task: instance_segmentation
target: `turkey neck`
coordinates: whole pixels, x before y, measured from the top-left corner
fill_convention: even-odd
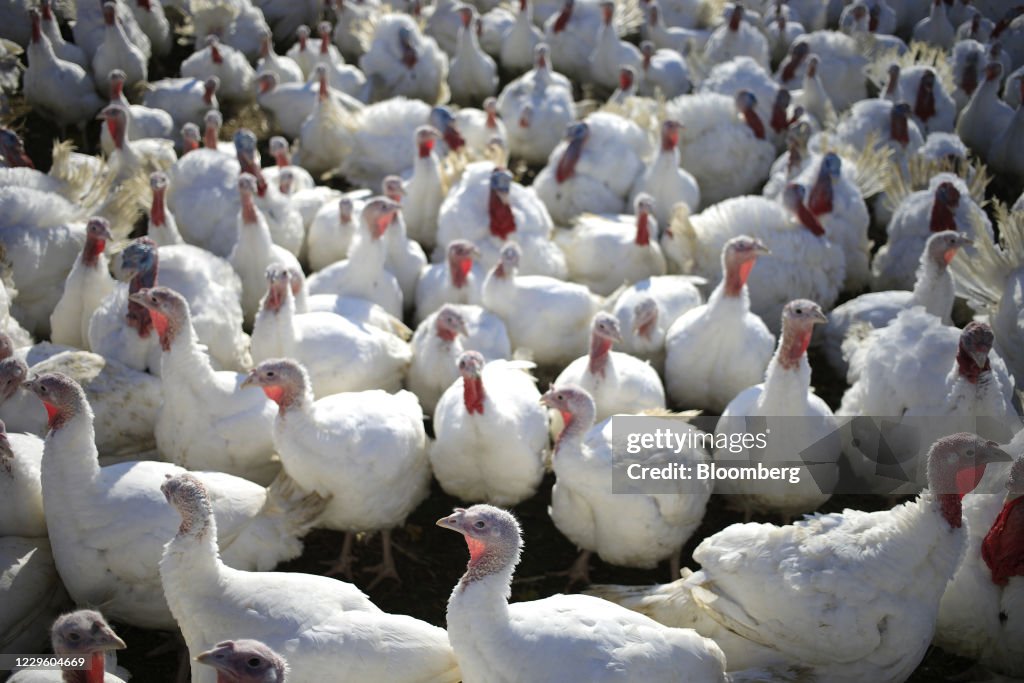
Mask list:
[[[79,503],[87,507],[94,493],[95,481],[101,475],[95,443],[95,435],[92,410],[86,404],[79,407],[78,413],[68,418],[59,429],[50,432],[46,437],[41,468],[44,504],[57,530],[53,535],[74,534],[79,525],[75,509]],[[59,552],[55,546],[55,556]]]
[[[515,232],[516,228],[515,218],[512,212],[510,204],[503,200],[495,189],[489,191],[488,205],[489,225],[490,233],[503,241],[506,240],[511,233]]]
[[[934,199],[930,215],[930,219],[929,228],[932,233],[950,230],[956,231],[957,227],[955,217],[955,209],[947,205],[937,194]]]
[[[931,259],[926,257],[919,266],[911,298],[911,306],[924,306],[927,312],[943,320],[945,325],[949,323],[955,296],[953,281],[944,262],[941,266]]]
[[[105,247],[105,239],[91,235],[87,235],[82,254],[82,261],[83,265],[92,268],[97,266],[101,255],[103,254]]]
[[[105,679],[105,671],[104,654],[100,652],[88,654],[88,668],[81,670],[64,670],[62,673],[62,680],[65,683],[103,683]]]
[[[463,400],[467,413],[471,414],[475,413],[484,414],[484,404],[486,395],[482,381],[482,377],[477,375],[463,377]]]
[[[473,263],[471,259],[467,258],[449,258],[449,267],[451,284],[457,289],[461,289],[467,284],[468,276],[471,271]]]
[[[610,340],[594,334],[591,339],[588,368],[588,372],[593,375],[604,377],[610,360],[610,355],[613,342]]]
[[[152,321],[148,310],[142,305],[129,300],[127,308],[126,322],[128,326],[136,329],[139,337],[144,338],[148,336],[152,329]],[[159,267],[158,252],[155,252],[155,258],[152,266],[147,270],[135,274],[129,284],[129,294],[134,294],[142,289],[156,286]]]
[[[807,398],[811,377],[811,370],[806,357],[806,349],[812,334],[812,329],[791,329],[784,327],[778,349],[766,372],[763,392],[759,403],[763,406],[771,406],[771,415],[785,415],[791,411],[795,415],[804,415],[807,402]]]
[[[179,621],[183,615],[178,612],[187,610],[190,602],[204,602],[221,596],[220,575],[223,565],[219,555],[216,524],[211,510],[191,514],[189,519],[183,520],[176,535],[165,547],[159,563],[159,569],[169,608]],[[216,595],[203,595],[206,590],[216,591]]]
[[[255,318],[252,333],[254,357],[258,347],[261,361],[271,357],[286,356],[290,353],[290,349],[294,342],[294,317],[296,309],[296,304],[294,296],[290,290],[290,286],[286,286],[287,292],[282,295],[281,302],[277,310],[267,310],[265,305],[258,312]]]
[[[161,358],[161,375],[165,372],[171,373],[167,376],[169,388],[175,386],[213,387],[215,382],[215,374],[208,355],[201,350],[195,330],[190,320],[186,320],[175,329],[168,349],[163,351]]]

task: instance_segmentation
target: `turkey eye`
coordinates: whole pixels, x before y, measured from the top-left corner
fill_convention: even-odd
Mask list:
[[[964,453],[969,457],[974,457],[975,453],[974,449],[969,449]]]
[[[474,527],[478,529],[482,529],[486,526],[485,522],[481,520],[474,523]]]
[[[795,309],[795,311],[796,314],[801,315],[803,314],[803,310],[800,308]]]
[[[559,394],[555,397],[559,400],[564,400],[564,395],[560,394]]]
[[[261,660],[259,658],[253,657],[247,661],[248,666],[252,668],[257,668],[261,664]]]
[[[73,632],[68,635],[68,639],[72,641],[79,641],[81,636],[78,633]]]
[[[269,377],[273,377],[275,376],[275,372],[273,371],[267,371],[266,376]]]

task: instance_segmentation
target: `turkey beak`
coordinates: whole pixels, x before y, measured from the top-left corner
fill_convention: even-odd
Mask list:
[[[556,408],[553,394],[550,390],[540,397],[539,401],[541,404],[551,408]]]
[[[985,464],[997,462],[1012,462],[1013,458],[1005,451],[994,442],[990,441],[984,447],[980,449],[976,457],[976,463],[981,464]]]
[[[224,647],[216,647],[210,650],[202,652],[195,658],[197,662],[210,666],[216,669],[221,670],[224,666],[223,657],[228,648]]]
[[[759,256],[771,255],[771,250],[764,244],[760,242],[757,242],[754,247],[754,253]]]
[[[819,323],[824,324],[828,322],[828,318],[826,314],[822,311],[820,309],[816,309],[813,313],[813,318],[815,323]]]
[[[140,290],[140,291],[130,294],[128,298],[131,302],[138,304],[148,309],[151,308],[147,305],[147,301],[145,297],[145,290]]]
[[[102,627],[97,635],[97,645],[104,651],[125,649],[127,647],[125,643],[113,630],[109,625]]]
[[[460,533],[464,533],[462,526],[462,522],[465,510],[457,507],[452,514],[437,520],[436,525]]]
[[[258,381],[258,377],[257,373],[255,369],[249,371],[244,379],[240,384],[240,388],[255,387],[259,386]]]

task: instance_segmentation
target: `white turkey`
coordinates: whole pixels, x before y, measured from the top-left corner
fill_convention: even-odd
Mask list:
[[[53,121],[63,129],[72,124],[82,127],[104,104],[97,94],[92,77],[82,66],[62,59],[57,56],[48,38],[42,33],[39,12],[33,8],[30,12],[32,27],[31,40],[27,48],[28,66],[24,73],[23,90],[26,99],[35,111]]]
[[[621,348],[627,353],[650,363],[660,375],[664,377],[666,335],[672,324],[686,312],[702,304],[705,300],[697,285],[703,283],[702,279],[694,276],[668,275],[644,279],[624,290],[615,300],[613,313],[618,320],[622,337]]]
[[[565,77],[552,71],[549,62],[549,48],[545,43],[538,43],[534,50],[534,68],[506,85],[498,96],[498,110],[507,127],[509,149],[514,157],[521,158],[529,164],[543,164],[562,139],[567,126],[576,118],[571,84]]]
[[[279,407],[274,439],[285,471],[299,486],[330,498],[318,521],[319,526],[347,532],[339,560],[329,572],[351,577],[353,569],[352,549],[355,533],[381,532],[383,555],[372,586],[387,578],[399,580],[391,548],[391,528],[402,526],[407,516],[428,496],[430,472],[422,409],[415,395],[405,390],[392,395],[382,390],[342,393],[314,400],[308,375],[298,363],[288,359],[264,361],[250,372],[243,385],[260,387]]]
[[[564,426],[555,441],[552,464],[556,479],[548,512],[556,527],[582,552],[568,573],[571,580],[589,582],[589,559],[594,552],[604,561],[621,566],[652,568],[662,561],[669,560],[673,575],[678,571],[679,551],[701,522],[711,490],[709,480],[685,481],[677,479],[662,482],[655,492],[615,493],[610,473],[614,450],[611,419],[595,425],[595,403],[586,391],[574,385],[554,385],[542,397],[543,404],[560,413]],[[709,459],[699,439],[692,444],[683,443],[681,449],[650,449],[630,458],[642,467],[656,467],[671,462],[694,468]],[[701,433],[686,423],[672,421],[673,428],[693,437]]]
[[[974,434],[958,433],[936,441],[928,454],[928,489],[913,500],[889,510],[869,512],[847,509],[838,513],[811,515],[791,525],[735,524],[701,542],[693,557],[703,568],[669,584],[648,587],[596,586],[593,593],[647,615],[666,625],[694,628],[722,646],[731,667],[754,667],[787,662],[820,679],[841,683],[857,683],[868,679],[894,683],[906,680],[922,660],[931,642],[942,596],[967,543],[967,530],[963,528],[961,497],[974,488],[989,463],[1008,460],[1008,454]],[[834,602],[837,595],[849,596],[841,605]]]
[[[420,99],[432,105],[445,99],[449,66],[448,58],[434,39],[423,34],[413,17],[401,14],[385,14],[377,18],[369,50],[359,58],[359,66],[365,74],[371,90],[371,102],[398,96]]]
[[[141,49],[130,40],[123,27],[117,14],[117,3],[110,0],[102,3],[102,10],[105,27],[103,40],[97,47],[91,58],[92,75],[95,83],[104,83],[112,69],[122,69],[126,74],[126,84],[130,87],[147,80],[149,52]]]
[[[459,355],[456,362],[460,377],[445,390],[433,413],[435,440],[430,449],[430,458],[434,475],[447,493],[467,501],[483,501],[511,506],[534,495],[544,474],[549,445],[548,422],[534,378],[529,374],[529,365],[519,361],[487,360],[477,351],[467,350]]]
[[[926,189],[914,192],[905,197],[893,214],[887,227],[888,241],[877,253],[872,264],[872,270],[875,288],[909,289],[913,287],[914,267],[929,236],[937,232],[949,230],[964,232],[972,239],[980,239],[980,232],[990,236],[992,232],[990,221],[972,197],[965,183],[955,174],[941,173],[932,177]]]
[[[673,403],[688,408],[700,408],[719,412],[742,390],[759,383],[772,356],[775,339],[762,320],[751,312],[747,281],[759,257],[771,254],[764,243],[757,239],[742,235],[730,239],[721,249],[721,266],[724,276],[709,296],[706,304],[696,306],[679,317],[665,333],[665,367],[666,387]]]
[[[108,220],[94,216],[86,225],[86,239],[81,253],[65,280],[63,293],[50,316],[50,340],[54,343],[88,350],[88,328],[93,313],[104,299],[114,288],[115,283],[108,273],[108,260],[104,252],[106,243],[112,240]]]
[[[1021,625],[1020,593],[1022,588],[1021,540],[1022,522],[1020,502],[1024,493],[1024,460],[1021,456],[1021,439],[1016,437],[1005,449],[1016,459],[1008,473],[993,467],[975,491],[963,498],[963,513],[969,535],[966,551],[942,598],[936,632],[936,643],[949,652],[977,660],[980,665],[994,672],[1018,677],[1022,674],[1020,641]],[[996,495],[1000,489],[1006,490],[1003,496]]]
[[[217,35],[211,34],[206,37],[205,46],[197,50],[182,62],[180,72],[182,77],[204,80],[214,76],[219,80],[218,98],[229,104],[241,106],[253,101],[255,94],[253,85],[256,73],[242,52],[226,44],[222,44]]]
[[[451,61],[447,78],[452,100],[456,104],[473,105],[492,95],[497,91],[498,81],[497,67],[493,59],[483,51],[480,45],[475,24],[479,21],[476,8],[471,5],[461,5],[456,9],[462,23],[458,31],[457,45]]]
[[[564,141],[551,152],[547,164],[536,177],[533,189],[547,208],[556,224],[565,224],[583,212],[602,213],[623,213],[626,209],[626,203],[636,178],[644,170],[643,160],[650,153],[650,143],[645,132],[635,122],[614,114],[598,112],[569,127]]]
[[[817,69],[826,93],[837,111],[841,112],[867,97],[866,81],[863,72],[868,63],[861,46],[856,39],[837,31],[819,30],[798,37],[790,47],[790,58],[798,51],[815,55],[818,61]],[[790,68],[789,72],[784,74],[785,65],[776,73],[783,87],[794,88],[801,83],[809,60],[805,59]]]
[[[357,229],[357,219],[359,206],[352,197],[343,196],[335,203],[326,203],[318,211],[310,225],[307,236],[307,248],[309,265],[313,272],[319,271],[334,263],[341,261],[347,256],[353,237]]]
[[[967,146],[982,160],[988,160],[996,139],[1010,124],[1014,116],[1014,111],[1000,99],[998,94],[1003,74],[1003,66],[998,62],[989,62],[984,69],[984,80],[977,86],[957,120],[956,132]]]
[[[59,683],[83,675],[82,680],[104,683],[124,683],[123,679],[105,671],[105,658],[115,651],[128,647],[107,622],[103,615],[93,610],[84,609],[59,616],[51,627],[51,646],[56,656],[85,660],[85,669],[62,668],[62,674],[52,670],[20,670],[7,680],[13,683]]]
[[[273,404],[257,392],[239,390],[244,375],[231,371],[215,371],[208,356],[199,345],[191,320],[188,304],[180,294],[164,286],[137,291],[128,298],[147,310],[158,335],[161,349],[162,403],[154,429],[158,450],[163,456],[181,467],[196,470],[224,472],[266,485],[278,474],[280,468],[274,457],[272,430],[274,415]]]
[[[373,198],[363,207],[360,217],[360,227],[349,250],[347,259],[326,267],[308,280],[309,294],[338,294],[362,297],[380,305],[390,314],[400,318],[403,313],[403,297],[401,288],[395,276],[384,268],[388,250],[383,238],[400,208],[399,203],[382,196]]]
[[[157,248],[150,238],[140,238],[127,245],[114,262],[120,278],[129,284],[119,284],[102,302],[93,314],[88,331],[89,347],[95,352],[138,370],[147,369],[154,374],[159,374],[159,346],[153,333],[150,317],[144,308],[128,300],[128,295],[143,288],[160,284],[176,290],[188,300],[193,320],[200,342],[206,345],[214,362],[222,368],[241,369],[249,364],[248,340],[242,329],[242,310],[239,304],[243,286],[226,261],[192,245],[184,244]]]
[[[267,290],[254,324],[252,349],[253,359],[257,362],[280,357],[292,358],[303,364],[309,374],[314,394],[320,397],[342,392],[367,390],[373,387],[395,392],[399,389],[411,358],[409,346],[400,338],[373,325],[361,325],[333,312],[319,311],[297,313],[289,269],[274,263],[266,271]]]
[[[203,80],[190,78],[179,78],[163,79],[147,84],[145,92],[142,97],[142,104],[147,107],[166,111],[173,117],[175,131],[188,123],[198,124],[202,122],[206,112],[219,107],[216,93],[220,86],[219,79],[214,77]]]
[[[670,224],[675,205],[681,202],[687,205],[690,211],[697,211],[701,203],[700,187],[692,174],[681,167],[679,146],[680,132],[684,127],[679,121],[668,119],[661,124],[661,144],[656,156],[647,162],[647,167],[638,179],[633,192],[643,192],[650,196],[654,203],[654,214],[659,225],[665,228]]]
[[[128,108],[130,123],[127,130],[128,138],[133,140],[142,138],[153,137],[171,139],[174,133],[174,120],[170,113],[159,109],[152,108],[142,105],[130,105],[123,91],[126,80],[126,74],[118,68],[109,73],[110,95],[111,103],[116,102]],[[106,155],[110,155],[115,147],[109,130],[106,126],[101,126],[101,147]]]
[[[239,277],[242,285],[241,302],[246,324],[251,324],[255,316],[265,289],[265,273],[267,266],[278,262],[287,267],[299,267],[298,260],[291,252],[273,241],[268,222],[264,214],[256,205],[254,197],[258,191],[258,180],[248,173],[241,173],[237,182],[241,205],[236,220],[236,241],[227,258]]]
[[[996,335],[996,347],[1014,376],[1018,387],[1024,386],[1024,326],[1021,322],[1024,317],[1024,259],[1024,205],[1019,200],[1013,211],[1000,204],[996,205],[997,226],[1000,239],[997,244],[988,233],[978,229],[974,243],[975,253],[969,258],[954,259],[951,266],[957,294],[964,297],[977,316],[987,316]]]
[[[879,329],[890,323],[900,311],[922,305],[925,311],[941,319],[944,324],[950,324],[954,300],[954,281],[948,269],[959,249],[974,243],[966,234],[947,230],[931,234],[921,254],[913,290],[896,290],[869,292],[843,303],[830,312],[828,322],[823,329],[822,340],[825,357],[831,366],[842,375],[846,375],[847,363],[842,349],[849,333],[862,334],[864,325]]]
[[[747,522],[754,512],[779,514],[787,521],[794,515],[812,512],[828,500],[837,483],[840,442],[836,432],[838,424],[827,404],[812,392],[811,369],[806,357],[814,326],[828,320],[815,302],[797,299],[787,304],[783,311],[782,329],[777,350],[766,371],[763,382],[742,391],[726,406],[716,428],[716,440],[727,434],[729,447],[718,448],[714,453],[715,463],[724,466],[756,464],[790,467],[790,478],[768,481],[755,481],[724,479],[715,482],[715,492],[729,494],[726,504],[744,511]],[[766,447],[734,447],[736,435],[745,433],[750,417],[765,417]],[[795,484],[792,479],[794,468],[799,479]]]
[[[773,143],[768,139],[765,123],[756,111],[757,98],[750,91],[742,90],[733,97],[711,93],[682,96],[666,104],[666,116],[683,124],[679,139],[680,165],[693,175],[699,186],[703,206],[709,206],[726,198],[755,191],[764,183],[776,155]]]
[[[552,683],[578,676],[597,681],[625,681],[634,676],[657,683],[683,679],[695,683],[712,683],[727,680],[725,657],[713,640],[702,638],[691,630],[665,628],[650,619],[592,597],[577,595],[557,595],[540,600],[509,604],[510,584],[524,544],[519,523],[511,513],[488,505],[476,505],[468,509],[458,508],[436,524],[464,535],[470,556],[466,571],[448,601],[447,618],[450,639],[465,683],[500,680],[502,673],[514,671],[536,683]]]
[[[289,572],[249,572],[230,568],[218,555],[217,538],[231,532],[220,529],[211,509],[217,498],[199,478],[184,472],[161,485],[168,512],[173,505],[183,524],[172,534],[160,561],[161,580],[192,657],[197,657],[227,639],[242,634],[256,638],[289,658],[290,672],[297,681],[327,679],[343,671],[364,680],[384,680],[409,683],[424,680],[453,683],[461,678],[444,630],[408,616],[384,613],[356,586],[320,576]],[[190,679],[196,683],[212,683],[220,679],[212,669],[194,661]]]
[[[551,216],[544,204],[532,190],[513,180],[512,174],[506,169],[489,162],[478,162],[467,166],[458,182],[450,190],[439,207],[437,236],[439,245],[448,244],[457,239],[469,240],[480,250],[479,261],[482,268],[489,268],[497,263],[501,249],[510,241],[515,241],[521,249],[521,266],[523,274],[548,276],[564,279],[567,274],[565,255],[551,240],[555,229]]]
[[[750,307],[772,330],[777,330],[783,305],[797,296],[814,300],[826,310],[834,304],[845,280],[846,258],[843,249],[831,239],[820,222],[803,202],[806,192],[801,185],[789,184],[779,202],[756,196],[746,196],[725,200],[691,217],[685,205],[677,205],[676,215],[669,229],[672,236],[662,242],[670,259],[681,265],[682,271],[702,276],[715,285],[723,276],[721,256],[723,248],[731,238],[744,234],[761,240],[771,253],[762,257],[757,268],[750,275]]]
[[[44,446],[42,477],[45,512],[57,566],[73,599],[82,604],[102,604],[110,618],[145,628],[170,629],[176,625],[164,599],[157,567],[162,548],[178,524],[158,490],[167,477],[186,472],[168,462],[130,461],[101,468],[96,458],[92,412],[80,387],[67,377],[56,373],[43,373],[25,384],[48,407],[50,431]],[[258,570],[268,570],[280,562],[300,555],[302,546],[299,540],[323,506],[323,499],[297,492],[293,483],[281,477],[269,490],[243,479],[220,473],[197,474],[213,491],[214,513],[223,521],[225,561],[233,565]]]
[[[536,363],[541,366],[563,367],[573,360],[580,349],[586,348],[590,324],[595,313],[608,303],[584,286],[543,276],[517,275],[520,251],[516,243],[510,243],[502,249],[499,262],[486,276],[482,290],[483,305],[502,318],[507,326],[513,349],[528,349]]]
[[[596,314],[592,322],[589,354],[575,359],[555,379],[555,385],[575,385],[585,390],[593,399],[595,406],[595,421],[599,422],[616,414],[633,414],[665,408],[665,391],[657,371],[649,364],[627,353],[612,351],[612,346],[622,340],[618,319],[609,313],[603,311]],[[552,428],[557,431],[557,420]]]
[[[399,284],[405,306],[410,312],[414,304],[417,284],[422,271],[427,265],[427,258],[422,246],[416,241],[409,238],[403,212],[401,208],[394,216],[388,229],[384,233],[382,238],[386,251],[385,268],[393,273]],[[398,176],[387,176],[382,183],[382,194],[401,206],[405,194],[402,179]]]
[[[599,295],[608,296],[624,284],[632,284],[647,277],[665,275],[667,265],[658,240],[658,223],[653,219],[654,201],[648,194],[640,193],[634,200],[634,215],[598,215],[585,213],[576,218],[571,231],[558,231],[554,241],[565,254],[570,280],[583,284]]]
[[[770,66],[769,43],[759,28],[744,19],[744,6],[736,3],[727,13],[727,22],[714,30],[709,37],[703,49],[703,60],[709,65],[727,62],[737,57],[744,56],[754,59],[757,63],[766,68]]]
[[[7,339],[0,333],[0,419],[5,421],[9,430],[45,436],[47,429],[47,415],[44,408],[22,384],[29,376],[47,372],[60,372],[73,378],[82,386],[93,410],[98,431],[96,446],[104,459],[122,459],[153,447],[153,432],[162,399],[160,379],[132,369],[94,353],[48,343],[18,349],[8,358]]]
[[[589,58],[590,64],[590,81],[605,91],[611,91],[618,85],[620,69],[625,66],[630,66],[639,71],[642,59],[640,51],[633,44],[620,40],[614,20],[615,12],[615,3],[611,0],[600,0],[599,5],[601,20],[597,33],[597,41]]]
[[[416,289],[415,322],[419,323],[431,313],[437,310],[446,303],[469,304],[480,304],[482,284],[485,274],[482,268],[475,261],[481,255],[476,246],[465,240],[453,240],[448,245],[446,257],[443,263],[425,266],[421,273]]]
[[[296,164],[318,177],[338,167],[352,151],[352,129],[354,125],[352,112],[331,96],[327,70],[322,65],[318,65],[311,80],[316,80],[319,85],[317,102],[313,110],[301,125],[296,160]]]
[[[218,642],[212,649],[199,653],[195,660],[218,671],[218,677],[229,677],[238,683],[284,683],[288,670],[288,665],[284,658],[258,640],[243,639]]]

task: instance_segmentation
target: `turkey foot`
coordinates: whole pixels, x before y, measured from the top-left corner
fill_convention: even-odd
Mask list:
[[[591,581],[589,573],[589,562],[593,552],[587,550],[583,550],[571,566],[565,571],[551,573],[550,576],[565,576],[569,578],[565,591],[577,584],[584,585],[589,585]]]
[[[670,559],[670,582],[680,578],[681,572],[681,563],[679,554],[677,551]]]
[[[353,566],[354,562],[353,549],[355,534],[352,532],[346,532],[340,557],[336,562],[325,562],[322,564],[330,565],[326,572],[326,576],[340,576],[350,581],[354,580]]]
[[[365,572],[375,573],[375,577],[371,583],[367,586],[366,590],[370,591],[384,580],[390,578],[401,584],[401,579],[397,571],[394,561],[391,545],[391,534],[390,530],[385,530],[381,532],[382,546],[382,562],[378,565],[366,568]]]

